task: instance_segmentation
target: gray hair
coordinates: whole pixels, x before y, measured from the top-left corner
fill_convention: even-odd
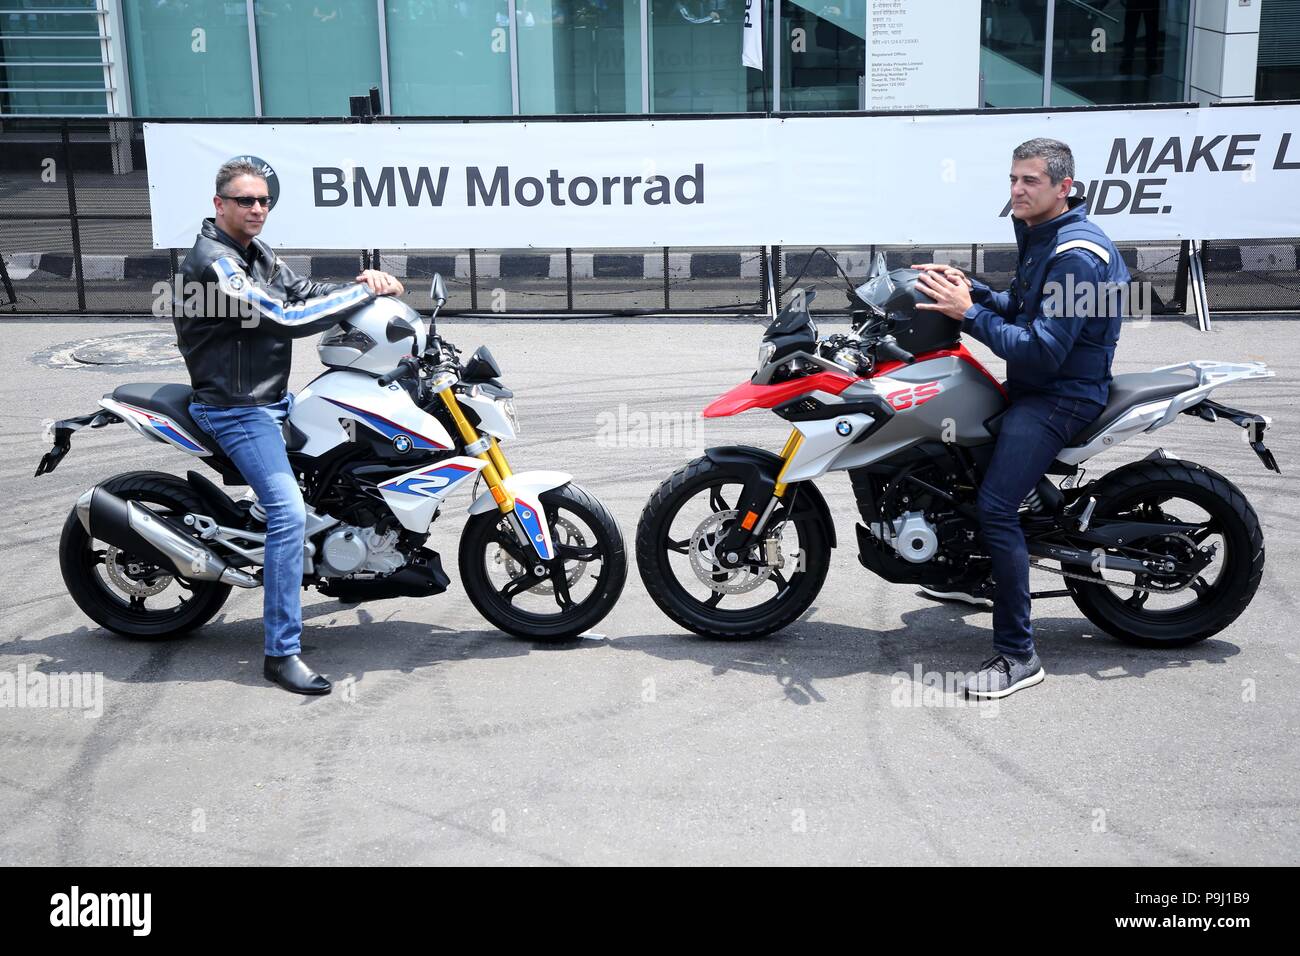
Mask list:
[[[1069,146],[1060,141],[1048,138],[1035,138],[1018,145],[1013,152],[1013,160],[1024,160],[1034,158],[1042,158],[1045,162],[1046,170],[1053,184],[1058,184],[1065,178],[1074,178],[1075,168],[1073,155]]]
[[[220,167],[217,173],[215,184],[216,195],[224,195],[231,181],[240,176],[247,175],[266,180],[265,173],[256,165],[244,158],[237,158],[227,162]]]

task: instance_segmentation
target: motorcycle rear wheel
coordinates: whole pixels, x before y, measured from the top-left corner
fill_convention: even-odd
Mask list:
[[[143,559],[91,538],[81,523],[74,506],[65,522],[60,539],[59,558],[63,579],[72,599],[85,614],[104,628],[128,637],[155,640],[174,638],[200,628],[216,614],[230,594],[230,586],[216,581],[189,581],[174,574],[172,569],[160,568]],[[101,484],[104,489],[121,498],[150,506],[152,510],[177,520],[187,512],[204,512],[204,506],[183,479],[164,473],[143,471],[121,474]]]
[[[1216,555],[1217,573],[1196,575],[1183,592],[1193,594],[1185,606],[1168,608],[1149,607],[1151,597],[1163,598],[1161,582],[1152,576],[1134,576],[1133,584],[1150,584],[1146,590],[1118,592],[1108,586],[1066,578],[1066,585],[1076,605],[1090,621],[1119,640],[1139,646],[1156,647],[1183,646],[1204,640],[1224,630],[1246,610],[1261,581],[1265,558],[1262,530],[1254,509],[1241,491],[1225,477],[1203,466],[1182,460],[1142,461],[1120,468],[1099,480],[1092,493],[1098,498],[1094,518],[1112,518],[1128,512],[1145,521],[1155,514],[1203,525],[1189,540],[1178,534],[1129,543],[1145,550],[1180,557],[1214,537],[1222,544],[1222,560]],[[1210,516],[1198,523],[1186,514],[1194,509]],[[1172,581],[1166,586],[1177,586],[1182,582]]]

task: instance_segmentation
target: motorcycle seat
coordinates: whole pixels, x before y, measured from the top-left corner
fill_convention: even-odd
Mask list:
[[[210,450],[219,451],[214,440],[192,418],[188,410],[194,392],[189,386],[181,384],[132,383],[117,387],[110,396],[113,400],[165,416],[196,440]]]
[[[1071,441],[1070,447],[1078,447],[1086,444],[1131,408],[1143,404],[1169,398],[1196,386],[1196,377],[1173,372],[1153,371],[1149,372],[1120,374],[1113,377],[1106,406],[1096,420],[1082,429]]]

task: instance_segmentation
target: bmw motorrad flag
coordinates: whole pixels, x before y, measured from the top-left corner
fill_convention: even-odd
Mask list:
[[[746,0],[743,28],[742,64],[746,67],[762,71],[764,67],[763,63],[762,0]]]

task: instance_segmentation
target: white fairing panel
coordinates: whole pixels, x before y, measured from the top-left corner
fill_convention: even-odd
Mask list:
[[[100,406],[117,415],[136,432],[153,441],[161,441],[196,457],[209,457],[213,454],[199,439],[168,418],[156,412],[135,407],[106,397],[100,400]],[[207,440],[211,441],[210,436],[204,435]]]
[[[479,419],[479,429],[484,432],[500,440],[509,440],[516,437],[511,423],[501,407],[500,400],[472,389],[469,393],[456,395],[459,403],[474,410]]]
[[[295,395],[295,403],[290,416],[293,425],[306,435],[306,444],[298,451],[311,457],[317,457],[366,431],[413,451],[451,449],[455,442],[438,420],[418,407],[399,383],[380,387],[377,378],[364,373],[340,370],[326,373]]]
[[[382,497],[405,528],[416,533],[426,533],[434,515],[449,492],[458,487],[465,486],[466,479],[476,476],[487,463],[480,459],[464,456],[457,456],[410,471],[378,485]]]
[[[803,435],[803,441],[782,478],[786,482],[802,481],[820,476],[828,470],[844,450],[845,446],[873,424],[872,417],[856,412],[838,418],[794,423],[794,427]]]

